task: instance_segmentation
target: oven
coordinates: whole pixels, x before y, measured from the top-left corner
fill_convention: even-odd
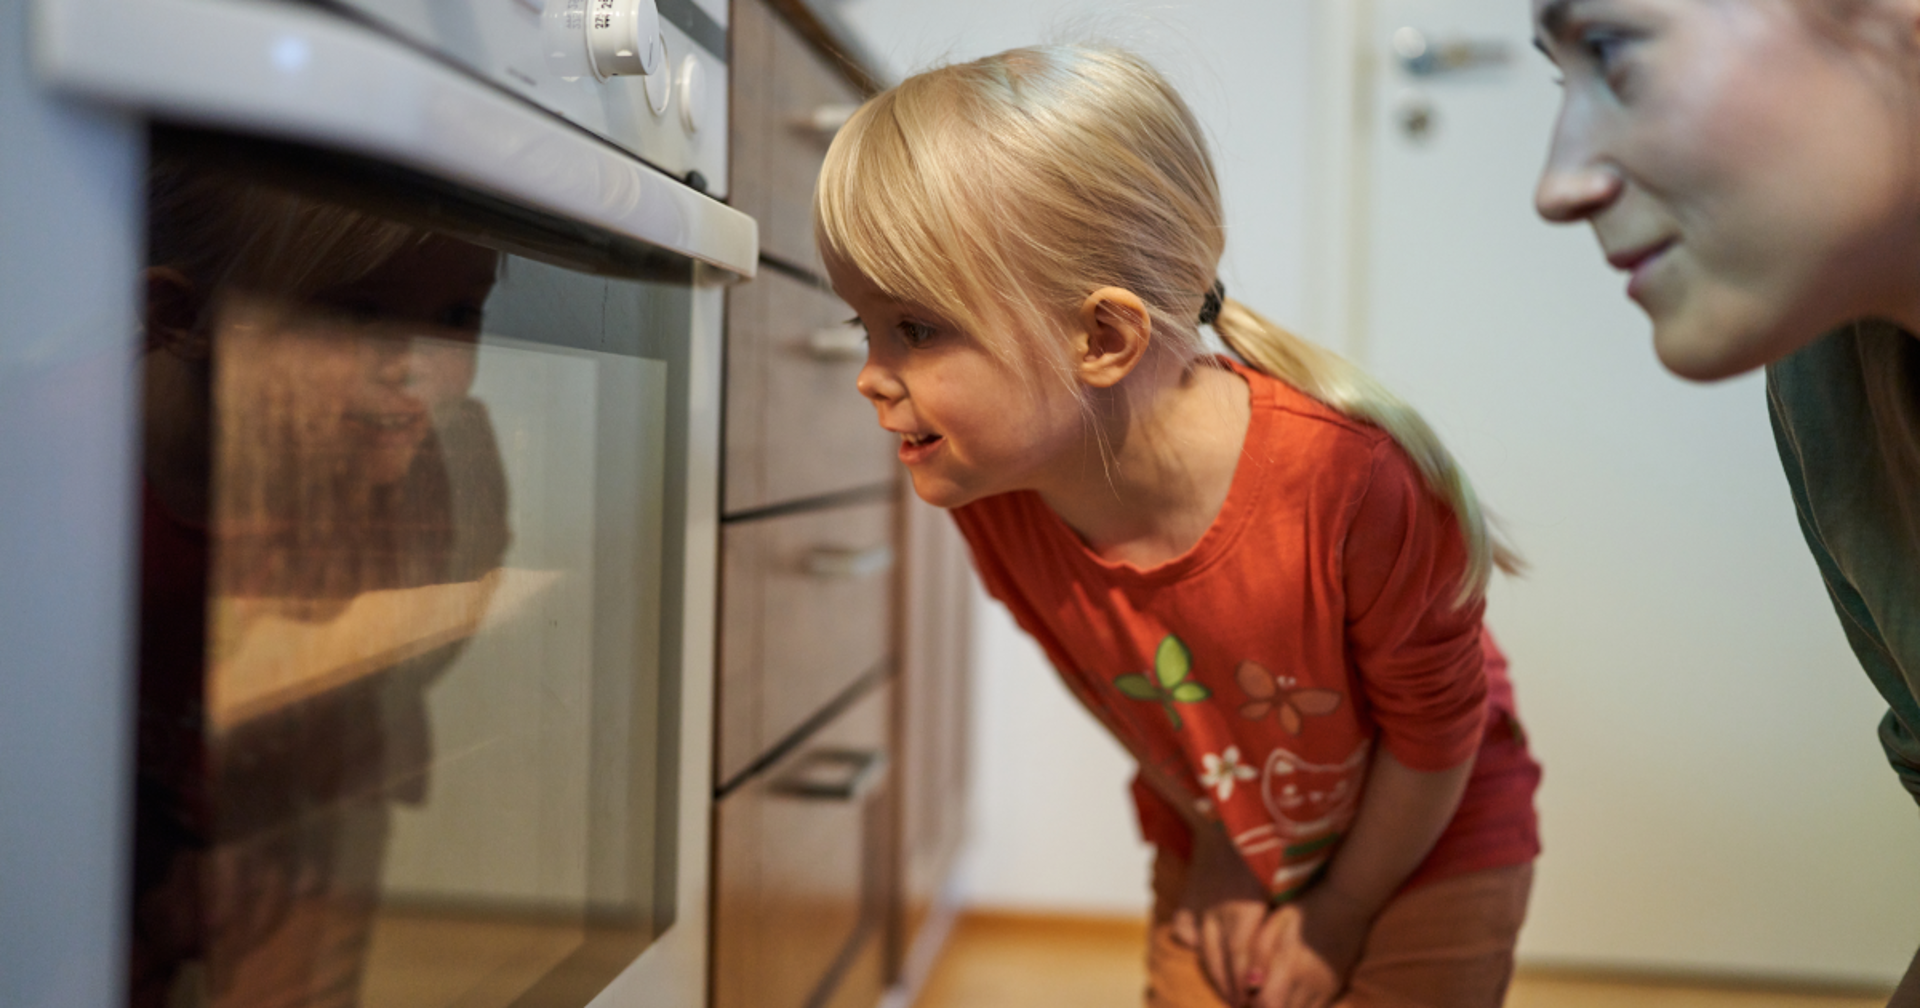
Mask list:
[[[0,1004],[28,1006],[694,1007],[706,1001],[721,340],[724,285],[755,270],[756,224],[725,204],[727,11],[721,0],[33,0],[0,14],[0,323],[0,871]]]

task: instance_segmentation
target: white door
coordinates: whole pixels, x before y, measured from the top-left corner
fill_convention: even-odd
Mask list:
[[[1547,775],[1539,801],[1545,848],[1521,954],[1533,963],[1759,973],[1814,979],[1892,981],[1920,942],[1920,817],[1880,755],[1874,729],[1883,707],[1849,652],[1799,534],[1775,455],[1759,376],[1702,388],[1663,373],[1650,350],[1649,328],[1584,228],[1551,228],[1535,218],[1529,201],[1558,99],[1551,68],[1531,49],[1526,0],[1377,0],[1355,27],[1361,61],[1357,278],[1349,348],[1439,427],[1533,565],[1526,579],[1503,579],[1493,593],[1489,619],[1512,660],[1522,713]],[[1505,47],[1507,63],[1419,77],[1397,62],[1393,36],[1403,27],[1421,31],[1444,64],[1451,40]]]

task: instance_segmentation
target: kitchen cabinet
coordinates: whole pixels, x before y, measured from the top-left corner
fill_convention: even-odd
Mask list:
[[[866,348],[848,307],[831,293],[812,239],[811,194],[832,133],[871,88],[871,78],[835,53],[823,28],[792,0],[736,0],[732,9],[731,202],[760,221],[760,276],[728,292],[719,666],[716,712],[712,1001],[713,1008],[865,1008],[908,1001],[919,978],[909,964],[930,963],[951,909],[944,895],[965,827],[969,565],[950,519],[914,498],[894,459],[896,444],[854,389]]]
[[[900,649],[895,747],[898,761],[897,884],[892,924],[896,984],[911,989],[924,980],[910,969],[930,966],[954,908],[948,886],[966,831],[969,755],[970,603],[975,594],[974,577],[964,543],[947,513],[920,501],[902,481],[901,538],[906,558],[900,596]]]

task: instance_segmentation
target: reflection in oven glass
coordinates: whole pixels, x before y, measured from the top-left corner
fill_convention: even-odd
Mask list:
[[[527,305],[555,297],[540,278],[565,272],[366,212],[160,158],[152,176],[145,322],[146,403],[139,757],[131,1003],[137,1006],[581,1005],[644,943],[654,915],[648,827],[654,779],[665,363],[496,335],[491,317],[531,318]]]

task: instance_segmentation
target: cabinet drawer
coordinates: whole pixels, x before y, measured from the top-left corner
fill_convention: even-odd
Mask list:
[[[864,361],[864,345],[845,337],[850,309],[828,292],[768,269],[755,280],[730,291],[727,355],[725,509],[729,514],[893,480],[898,440],[878,426],[873,406],[858,394],[855,382]],[[833,339],[815,339],[821,330],[833,332]]]
[[[811,202],[821,163],[832,137],[832,122],[816,123],[816,113],[824,109],[845,108],[859,104],[862,95],[782,19],[759,0],[736,0],[732,7],[733,65],[731,160],[733,205],[759,220],[761,248],[765,254],[824,276],[813,240]]]
[[[878,957],[870,952],[882,932],[888,863],[890,773],[884,743],[890,690],[883,683],[784,757],[717,803],[714,926],[714,1008],[801,1008],[825,1002],[841,986],[877,988]]]
[[[729,524],[722,533],[722,627],[719,695],[717,783],[729,783],[770,748],[787,738],[849,687],[888,658],[892,618],[894,509],[891,500]]]

